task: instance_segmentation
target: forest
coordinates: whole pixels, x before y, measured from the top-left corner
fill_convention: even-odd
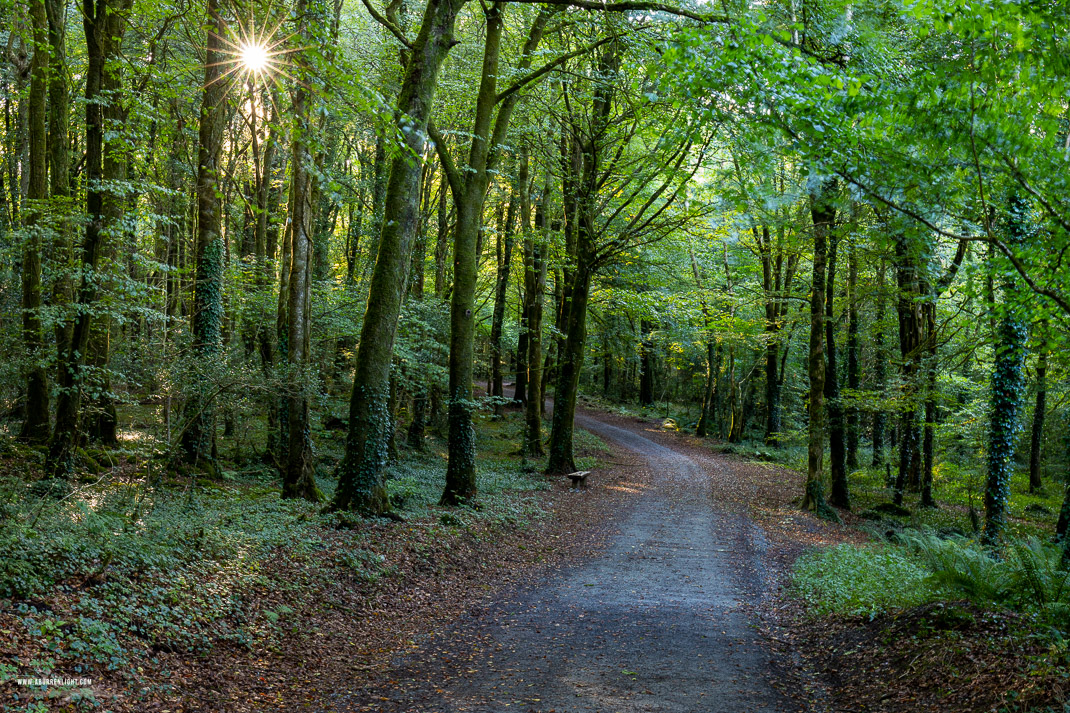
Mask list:
[[[1060,0],[130,0],[0,0],[0,710],[143,711],[1070,711],[1070,60],[1070,7]]]

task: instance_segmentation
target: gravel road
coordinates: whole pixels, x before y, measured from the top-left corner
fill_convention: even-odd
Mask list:
[[[711,473],[683,451],[655,442],[638,424],[614,423],[590,413],[578,416],[577,425],[638,456],[637,463],[648,471],[643,489],[617,525],[617,531],[597,554],[467,615],[420,654],[399,661],[392,686],[383,691],[372,691],[356,710],[498,713],[521,710],[530,713],[694,713],[795,711],[794,703],[774,689],[775,667],[743,604],[757,602],[769,586],[762,533],[736,505],[720,502],[712,482],[731,477],[731,473]],[[591,487],[598,488],[596,472]]]

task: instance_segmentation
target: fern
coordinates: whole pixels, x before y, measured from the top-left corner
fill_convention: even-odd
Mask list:
[[[1063,567],[1060,549],[1035,538],[1013,543],[1000,552],[994,553],[965,538],[941,538],[925,532],[900,535],[900,541],[924,561],[931,572],[930,581],[950,596],[959,596],[981,604],[993,603],[1016,609],[1034,611],[1050,624],[1062,629],[1070,628],[1070,572]]]

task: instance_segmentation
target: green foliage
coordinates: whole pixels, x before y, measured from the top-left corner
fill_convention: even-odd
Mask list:
[[[1070,572],[1062,564],[1062,548],[1033,538],[1013,543],[995,553],[967,540],[959,538],[942,538],[924,534],[903,535],[904,542],[924,560],[932,574],[932,580],[950,596],[965,598],[983,604],[997,604],[1024,611],[1035,612],[1045,623],[1065,629],[1070,625]]]
[[[794,568],[794,581],[796,590],[814,612],[822,614],[831,613],[874,616],[894,608],[904,608],[921,604],[936,598],[938,591],[928,583],[930,573],[920,561],[901,548],[886,545],[862,547],[844,544],[815,551],[800,557]]]
[[[894,609],[907,608],[934,601],[965,599],[984,606],[998,606],[1033,614],[1040,622],[1070,632],[1070,573],[1061,563],[1061,547],[1032,538],[1015,543],[995,552],[962,537],[943,537],[930,533],[913,531],[897,534],[895,543],[869,546],[839,545],[807,553],[796,562],[793,575],[796,591],[815,612],[873,616]]]

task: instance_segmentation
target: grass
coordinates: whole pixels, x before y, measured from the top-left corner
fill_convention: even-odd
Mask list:
[[[884,545],[861,547],[843,544],[808,553],[797,560],[794,571],[794,583],[798,596],[807,602],[811,611],[817,614],[865,615],[872,617],[894,608],[903,608],[919,605],[936,598],[939,593],[928,581],[931,574],[916,557],[901,548]]]

